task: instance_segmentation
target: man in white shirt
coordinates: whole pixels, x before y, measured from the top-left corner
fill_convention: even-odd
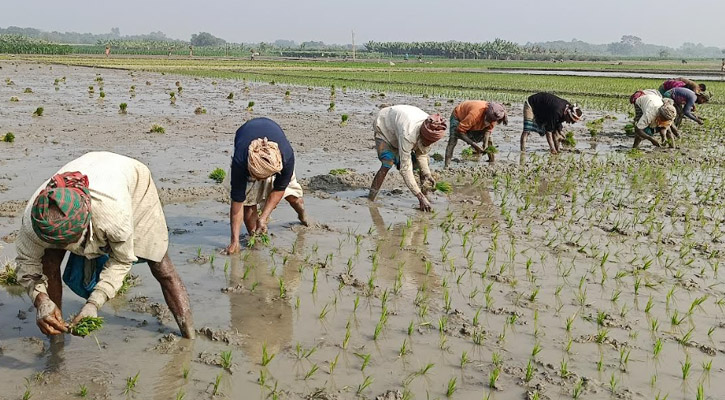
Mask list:
[[[164,297],[184,337],[191,338],[195,336],[192,314],[186,289],[168,255],[168,231],[159,197],[149,169],[139,161],[109,152],[90,152],[68,163],[38,189],[31,198],[25,210],[16,244],[17,250],[17,272],[19,283],[25,287],[37,310],[37,323],[43,334],[54,335],[69,331],[61,313],[62,289],[60,266],[67,250],[72,253],[66,270],[78,264],[81,271],[75,276],[80,276],[83,283],[73,282],[72,290],[88,300],[71,324],[85,317],[96,317],[98,310],[108,300],[115,296],[134,263],[144,261],[149,264],[152,274],[160,283]],[[70,259],[79,260],[79,263],[71,263]],[[95,262],[84,262],[84,258]]]
[[[418,198],[420,210],[431,211],[431,205],[417,184],[413,172],[415,162],[419,168],[421,184],[432,186],[436,185],[429,169],[428,155],[431,145],[445,136],[447,127],[444,119],[439,114],[430,115],[416,107],[408,105],[398,105],[384,108],[380,111],[373,125],[376,148],[381,165],[373,180],[368,197],[370,200],[374,200],[388,172],[393,165],[397,166],[407,187]]]

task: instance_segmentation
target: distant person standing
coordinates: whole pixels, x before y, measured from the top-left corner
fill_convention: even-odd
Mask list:
[[[722,61],[721,68],[721,72],[725,72],[725,58],[723,58]]]
[[[107,58],[110,56],[110,45],[107,45],[105,49],[105,54]]]

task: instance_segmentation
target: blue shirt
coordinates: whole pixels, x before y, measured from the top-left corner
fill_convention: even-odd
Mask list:
[[[231,199],[235,202],[245,202],[247,183],[249,179],[248,162],[248,153],[251,142],[260,138],[266,138],[270,141],[277,143],[282,156],[282,170],[274,176],[273,191],[284,191],[288,186],[294,172],[295,159],[293,150],[283,131],[280,126],[269,118],[254,118],[243,124],[237,131],[235,137],[234,154],[232,158],[231,173]]]
[[[698,121],[697,117],[692,113],[694,107],[697,99],[697,96],[695,92],[689,89],[682,87],[676,87],[665,92],[663,97],[672,99],[676,104],[682,106],[684,115],[694,121]]]

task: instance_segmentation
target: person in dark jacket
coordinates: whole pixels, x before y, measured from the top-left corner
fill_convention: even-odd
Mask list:
[[[268,220],[271,213],[283,198],[288,201],[297,214],[299,220],[303,225],[307,225],[302,189],[295,177],[295,159],[293,150],[282,129],[277,123],[268,118],[255,118],[248,121],[237,130],[234,143],[234,153],[231,166],[231,203],[230,212],[231,240],[226,253],[233,254],[240,250],[239,239],[241,224],[243,220],[250,235],[266,232]],[[264,204],[260,214],[257,208],[258,204]]]
[[[571,124],[578,122],[582,117],[583,113],[580,107],[565,100],[553,94],[544,92],[540,92],[530,96],[524,104],[523,113],[524,121],[523,126],[523,130],[520,141],[520,149],[524,153],[527,138],[530,132],[534,132],[546,137],[548,143],[552,154],[557,154],[560,148],[560,142],[563,137],[562,131],[564,122]]]

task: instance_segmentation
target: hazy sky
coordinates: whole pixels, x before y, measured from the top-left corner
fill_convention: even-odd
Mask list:
[[[265,0],[261,1],[175,0],[106,0],[94,1],[72,0],[2,0],[6,4],[0,16],[0,27],[12,25],[47,30],[105,33],[118,26],[122,35],[146,33],[159,30],[174,38],[189,40],[191,33],[206,31],[232,42],[255,42],[288,39],[297,41],[319,40],[329,43],[350,43],[350,33],[354,28],[357,43],[368,41],[440,41],[453,40],[477,42],[491,40],[497,37],[518,42],[578,39],[594,43],[606,43],[617,41],[625,34],[635,34],[648,43],[678,46],[686,41],[725,48],[725,0],[573,0],[511,1],[473,0],[460,2],[433,0]]]

